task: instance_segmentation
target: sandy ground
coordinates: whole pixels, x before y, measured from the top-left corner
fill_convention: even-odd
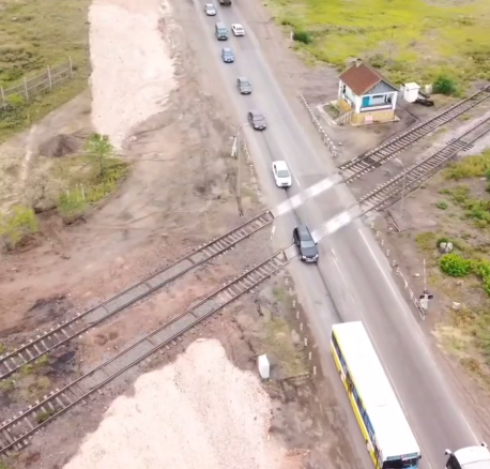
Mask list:
[[[229,362],[224,349],[217,341],[202,340],[195,342],[171,365],[140,377],[134,384],[134,395],[130,397],[120,397],[113,402],[96,432],[88,437],[73,460],[65,465],[65,469],[117,467],[121,469],[143,467],[149,469],[167,467],[178,469],[194,469],[197,460],[200,468],[219,469],[237,468],[278,469],[283,467],[285,452],[268,435],[272,414],[271,402],[256,376],[238,369]]]
[[[174,66],[169,48],[161,39],[158,23],[160,18],[159,5],[165,3],[158,0],[139,2],[132,0],[107,1],[95,0],[91,6],[89,15],[90,27],[90,53],[92,68],[91,82],[92,96],[92,118],[95,129],[101,134],[108,135],[114,146],[120,150],[126,137],[133,127],[161,111],[177,83],[174,77]]]
[[[205,70],[206,56],[196,59],[195,52],[187,43],[183,30],[175,24],[169,8],[162,10],[157,2],[116,2],[111,7],[106,3],[101,4],[104,10],[131,11],[138,18],[121,46],[145,56],[147,61],[167,64],[161,86],[177,84],[165,103],[163,90],[153,96],[157,105],[149,106],[148,112],[157,112],[152,117],[139,115],[145,121],[131,127],[135,122],[127,122],[123,156],[132,163],[132,173],[119,192],[91,214],[86,223],[71,227],[63,227],[55,217],[42,218],[43,234],[29,250],[11,255],[3,255],[0,265],[0,336],[23,328],[31,307],[40,299],[64,296],[79,309],[84,309],[131,284],[201,244],[243,222],[234,196],[236,162],[229,157],[233,120],[225,111],[227,105],[213,95],[220,78]],[[91,122],[91,95],[86,93],[49,116],[37,126],[36,150],[46,140],[60,133],[91,133],[94,129]],[[246,217],[260,210],[259,198],[249,179],[250,172],[245,170],[243,176],[242,205]],[[130,48],[134,37],[146,38],[148,34],[154,39],[160,35],[161,48],[149,43],[149,52],[159,55],[149,57],[142,41],[136,51]],[[132,55],[121,55],[118,70],[129,75],[136,74]],[[23,147],[30,137],[26,132],[4,145],[12,152]],[[152,73],[139,75],[141,89],[155,90],[155,79]],[[99,92],[119,89],[117,76],[107,74],[107,84],[99,83]],[[117,107],[108,107],[103,113],[99,106],[100,115],[107,121],[117,118]],[[117,22],[113,22],[115,38],[119,41],[120,31]],[[111,29],[109,23],[101,40],[107,39]],[[168,74],[174,66],[174,79],[170,80]],[[153,36],[147,32],[149,21],[152,25]],[[116,106],[127,106],[126,97],[122,96],[123,103]],[[137,111],[139,103],[129,102]]]
[[[241,434],[236,435],[246,418],[263,418],[267,428],[251,423],[252,437],[243,439],[246,444],[253,444],[246,459],[247,463],[258,466],[269,453],[271,465],[276,461],[286,469],[304,467],[319,469],[328,461],[332,467],[358,469],[362,466],[353,452],[346,420],[346,409],[339,405],[337,392],[344,393],[336,375],[337,388],[333,388],[329,379],[307,377],[315,361],[309,363],[307,351],[303,349],[296,311],[303,313],[298,305],[292,307],[292,297],[288,296],[284,273],[266,282],[259,291],[245,296],[191,331],[141,365],[133,368],[92,397],[85,405],[78,406],[36,434],[27,449],[7,463],[11,469],[60,469],[66,464],[82,460],[100,437],[109,448],[134,434],[135,423],[127,419],[115,409],[141,411],[135,419],[142,424],[142,434],[150,429],[159,436],[160,452],[166,452],[160,443],[167,432],[176,434],[167,439],[169,448],[178,449],[170,440],[178,444],[200,445],[204,439],[206,446],[202,450],[221,450],[217,463],[230,455],[228,448],[221,446],[223,441],[233,447],[229,436],[242,440]],[[185,350],[199,338],[219,340],[229,359],[195,361],[190,367],[188,357],[180,358]],[[154,408],[178,410],[184,416],[200,416],[196,410],[198,405],[203,412],[203,421],[210,415],[211,422],[203,435],[202,426],[186,419],[182,423],[169,413],[158,418]],[[263,385],[268,397],[258,387],[256,359],[262,353],[269,355],[272,365],[272,379]],[[257,391],[262,402],[269,402],[265,416],[247,401]],[[150,396],[148,404],[140,404],[143,395],[150,382],[162,387],[154,398]],[[139,450],[142,455],[147,451],[152,459],[155,449],[149,444]],[[239,401],[243,405],[238,414],[230,417],[230,412]],[[180,389],[176,390],[175,383],[158,377],[174,375]],[[110,430],[107,422],[117,423],[111,437],[103,428]],[[217,365],[213,360],[221,363],[217,372],[207,372]],[[237,388],[246,383],[245,397]],[[242,418],[238,425],[227,426],[237,418]],[[176,361],[179,367],[161,368]],[[243,380],[241,372],[228,363],[247,372]],[[267,435],[267,441],[262,445],[260,435]],[[147,435],[146,440],[152,442],[155,435]],[[171,459],[172,453],[157,456]],[[136,468],[147,460],[142,456]],[[112,459],[105,467],[115,467]],[[146,377],[141,374],[156,371]],[[201,459],[193,457],[194,464]],[[287,459],[282,457],[287,450]]]

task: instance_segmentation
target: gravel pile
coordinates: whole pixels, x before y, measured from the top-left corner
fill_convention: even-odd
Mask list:
[[[218,341],[200,339],[192,344],[174,363],[162,369],[144,375],[137,380],[133,397],[120,397],[113,402],[96,432],[88,437],[75,457],[63,469],[144,469],[278,469],[287,465],[285,451],[272,439],[267,438],[271,415],[271,404],[268,396],[263,390],[257,377],[250,373],[241,371],[229,362],[225,351]]]
[[[163,110],[169,94],[175,86],[174,73],[174,65],[171,54],[158,28],[162,9],[160,0],[94,0],[89,11],[90,31],[90,52],[92,68],[91,82],[92,96],[92,122],[98,133],[108,135],[113,145],[119,149],[124,140],[135,126]]]

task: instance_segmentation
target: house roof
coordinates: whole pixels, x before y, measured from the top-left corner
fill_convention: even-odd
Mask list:
[[[370,90],[380,83],[383,82],[395,91],[399,91],[392,85],[378,72],[373,68],[363,62],[358,61],[340,75],[339,79],[353,91],[358,96],[365,94]]]

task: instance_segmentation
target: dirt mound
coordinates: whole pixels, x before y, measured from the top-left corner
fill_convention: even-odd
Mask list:
[[[84,139],[82,137],[71,135],[66,135],[60,134],[49,140],[40,146],[39,153],[44,156],[53,157],[60,157],[76,153],[81,149],[84,143]]]

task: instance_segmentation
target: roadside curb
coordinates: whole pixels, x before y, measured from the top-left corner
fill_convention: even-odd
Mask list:
[[[426,313],[420,304],[419,300],[417,296],[411,287],[405,275],[401,270],[399,266],[398,261],[390,257],[391,253],[389,248],[386,247],[384,238],[382,236],[382,232],[376,230],[373,223],[371,223],[371,228],[375,235],[375,237],[383,252],[390,262],[390,266],[393,268],[396,275],[401,281],[402,286],[405,293],[410,299],[415,306],[419,315],[422,320],[426,320]]]
[[[338,152],[337,148],[323,127],[306,100],[303,95],[300,95],[301,99],[309,114],[312,121],[320,135],[324,144],[332,154],[334,157],[338,157]]]
[[[262,194],[259,187],[258,181],[254,167],[247,145],[246,140],[244,135],[240,140],[243,152],[246,156],[246,162],[250,172],[250,184],[260,200],[262,199]]]

